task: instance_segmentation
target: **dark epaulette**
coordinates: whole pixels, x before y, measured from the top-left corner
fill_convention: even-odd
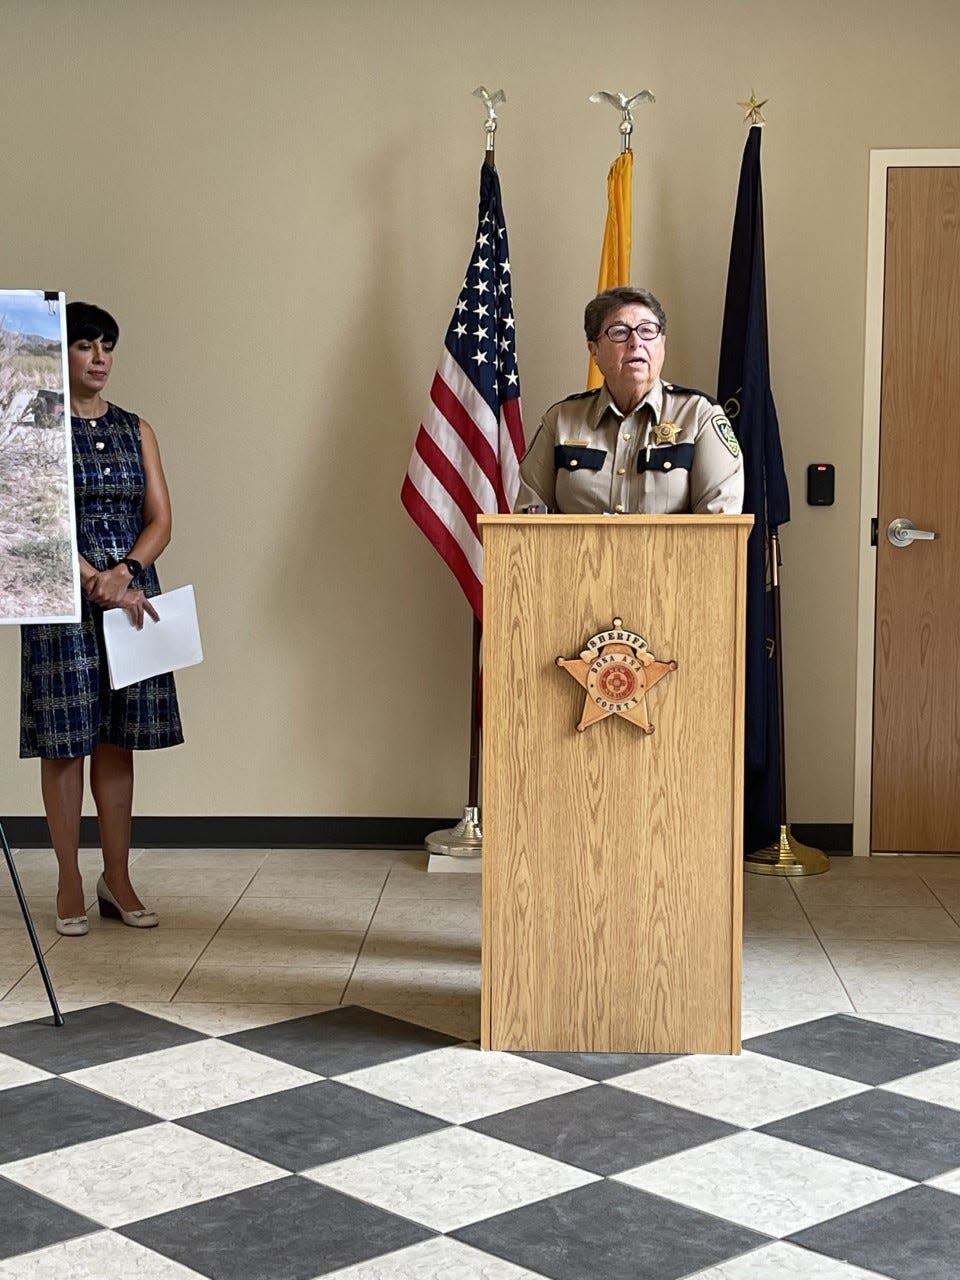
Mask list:
[[[597,396],[602,388],[596,388],[572,394],[553,404],[549,408],[546,412],[560,404],[568,402]]]
[[[721,403],[708,393],[698,389],[684,386],[674,383],[665,383],[663,385],[665,391],[674,394],[699,396],[705,399],[712,404],[719,407]]]

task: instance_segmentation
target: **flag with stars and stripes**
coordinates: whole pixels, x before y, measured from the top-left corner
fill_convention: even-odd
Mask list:
[[[508,248],[498,175],[491,162],[482,166],[476,243],[445,340],[444,349],[431,387],[430,402],[419,429],[401,494],[402,504],[454,573],[478,619],[482,614],[482,547],[476,520],[479,513],[510,513],[519,487],[519,461],[525,449],[522,422]]]

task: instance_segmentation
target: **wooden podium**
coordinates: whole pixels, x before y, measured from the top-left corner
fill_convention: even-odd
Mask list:
[[[516,516],[480,516],[484,548],[484,653],[483,896],[481,1039],[483,1048],[538,1051],[739,1053],[742,938],[742,821],[745,571],[751,516]],[[649,690],[645,701],[653,733],[613,713],[577,732],[588,693],[555,659],[576,659],[591,637],[610,630],[614,619],[644,638],[656,659],[675,660],[678,667]]]

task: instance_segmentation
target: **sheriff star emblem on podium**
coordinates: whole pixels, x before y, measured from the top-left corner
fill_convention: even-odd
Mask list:
[[[646,708],[646,693],[666,675],[677,669],[677,661],[659,661],[650,653],[647,641],[643,636],[623,628],[622,618],[614,618],[612,628],[591,637],[577,659],[556,658],[557,666],[564,669],[586,689],[586,696],[580,721],[576,726],[578,733],[609,715],[619,715],[640,727],[645,734],[654,733],[654,725],[648,720]]]

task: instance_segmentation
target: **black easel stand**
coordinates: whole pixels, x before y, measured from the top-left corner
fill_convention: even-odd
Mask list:
[[[11,850],[1,823],[0,824],[0,838],[11,879],[20,907],[51,1007],[55,1025],[61,1028],[64,1024],[64,1019],[59,1007],[37,936],[30,912],[14,862]]]

